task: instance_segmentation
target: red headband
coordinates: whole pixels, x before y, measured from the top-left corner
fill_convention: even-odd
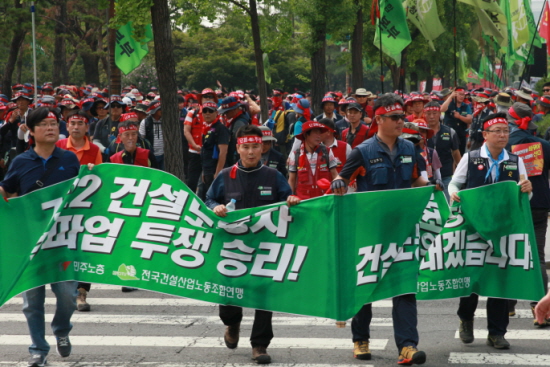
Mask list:
[[[403,111],[402,105],[398,103],[395,104],[391,106],[386,106],[380,107],[375,111],[375,115],[380,115],[384,114],[388,112],[395,111]]]
[[[138,129],[137,125],[131,124],[130,125],[121,127],[119,127],[119,134],[121,134],[127,131],[135,130],[136,132]]]
[[[507,120],[504,118],[501,117],[497,118],[491,119],[485,122],[483,126],[483,129],[486,130],[491,126],[499,123],[508,124]]]
[[[431,106],[430,107],[426,107],[425,106],[424,111],[436,111],[440,112],[440,106]]]
[[[458,88],[454,90],[456,91],[454,92],[463,92],[466,90],[462,88]]]
[[[248,143],[255,144],[255,143],[262,144],[263,140],[262,137],[256,136],[244,136],[237,139],[237,144],[244,144]]]
[[[78,121],[82,121],[87,124],[89,122],[87,117],[76,114],[68,118],[68,122],[74,121],[74,120]]]
[[[56,120],[57,120],[57,116],[52,112],[49,112],[46,118],[52,118]]]
[[[133,118],[139,120],[139,118],[136,113],[132,112],[130,113],[128,113],[122,114],[119,121],[121,122],[126,121]]]
[[[521,118],[519,116],[511,106],[508,112],[512,118],[513,117],[516,120],[515,123],[520,129],[527,130],[528,128],[529,123],[532,119],[532,117],[528,116]]]

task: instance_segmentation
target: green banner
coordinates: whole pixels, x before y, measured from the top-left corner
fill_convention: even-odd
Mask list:
[[[142,60],[149,52],[147,44],[153,37],[151,25],[145,26],[145,37],[141,42],[136,40],[133,36],[133,30],[132,23],[130,22],[117,30],[116,34],[115,57],[115,61],[117,66],[124,74],[128,74],[140,65]]]
[[[77,178],[19,197],[0,202],[0,231],[3,241],[0,247],[0,306],[21,292],[48,283],[70,280],[135,287],[215,303],[344,320],[354,315],[363,304],[407,293],[418,293],[420,299],[436,299],[463,296],[474,292],[485,295],[538,301],[543,292],[527,195],[521,194],[516,183],[507,182],[461,192],[462,204],[452,207],[456,214],[451,216],[443,194],[430,187],[351,194],[341,197],[330,195],[305,201],[290,208],[283,203],[231,212],[226,218],[218,218],[177,178],[165,172],[141,167],[101,164],[90,171],[84,166]],[[529,284],[529,287],[512,287],[511,284]],[[493,198],[512,198],[497,202]]]

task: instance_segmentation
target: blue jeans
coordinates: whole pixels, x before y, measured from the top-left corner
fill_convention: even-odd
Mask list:
[[[446,177],[442,177],[442,179],[441,179],[444,185],[443,190],[444,188],[444,193],[448,203],[450,203],[450,197],[448,189],[448,186],[452,179],[452,176],[448,176]]]
[[[157,160],[158,169],[164,171],[165,167],[164,166],[164,154],[162,155],[155,156],[156,162]]]
[[[44,306],[45,298],[45,286],[41,286],[23,293],[23,312],[27,320],[32,343],[29,349],[30,355],[34,354],[47,355],[50,349],[49,345],[45,338],[45,310]],[[68,335],[72,328],[70,320],[73,313],[76,309],[77,286],[78,282],[74,281],[65,281],[67,282],[52,283],[51,288],[56,296],[56,310],[51,325],[53,333],[57,337],[64,337]]]

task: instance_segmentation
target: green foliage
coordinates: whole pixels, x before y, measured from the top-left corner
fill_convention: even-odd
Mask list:
[[[134,28],[134,37],[137,41],[143,39],[145,35],[145,26],[150,25],[151,23],[151,8],[153,5],[153,0],[118,0],[115,4],[115,16],[110,21],[109,26],[112,28],[117,29],[131,21]]]

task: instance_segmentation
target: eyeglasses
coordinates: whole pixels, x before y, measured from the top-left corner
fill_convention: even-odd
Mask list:
[[[485,131],[494,133],[498,135],[508,135],[510,134],[510,130],[485,130]]]
[[[55,128],[59,126],[60,125],[56,122],[54,123],[40,123],[36,125],[37,127],[44,128],[48,128],[50,127]]]
[[[356,95],[356,98],[366,98],[369,96]]]
[[[208,114],[218,112],[215,110],[203,109],[203,114]]]
[[[213,96],[215,95],[209,94],[205,94],[207,95],[203,95],[203,98],[212,99],[216,98]]]
[[[543,89],[544,92],[550,92],[550,89]]]
[[[393,122],[394,121],[404,120],[406,116],[405,114],[397,114],[387,115],[383,114],[379,116],[381,116],[390,118]]]
[[[111,104],[111,108],[122,108],[122,106],[113,104],[112,106]]]

